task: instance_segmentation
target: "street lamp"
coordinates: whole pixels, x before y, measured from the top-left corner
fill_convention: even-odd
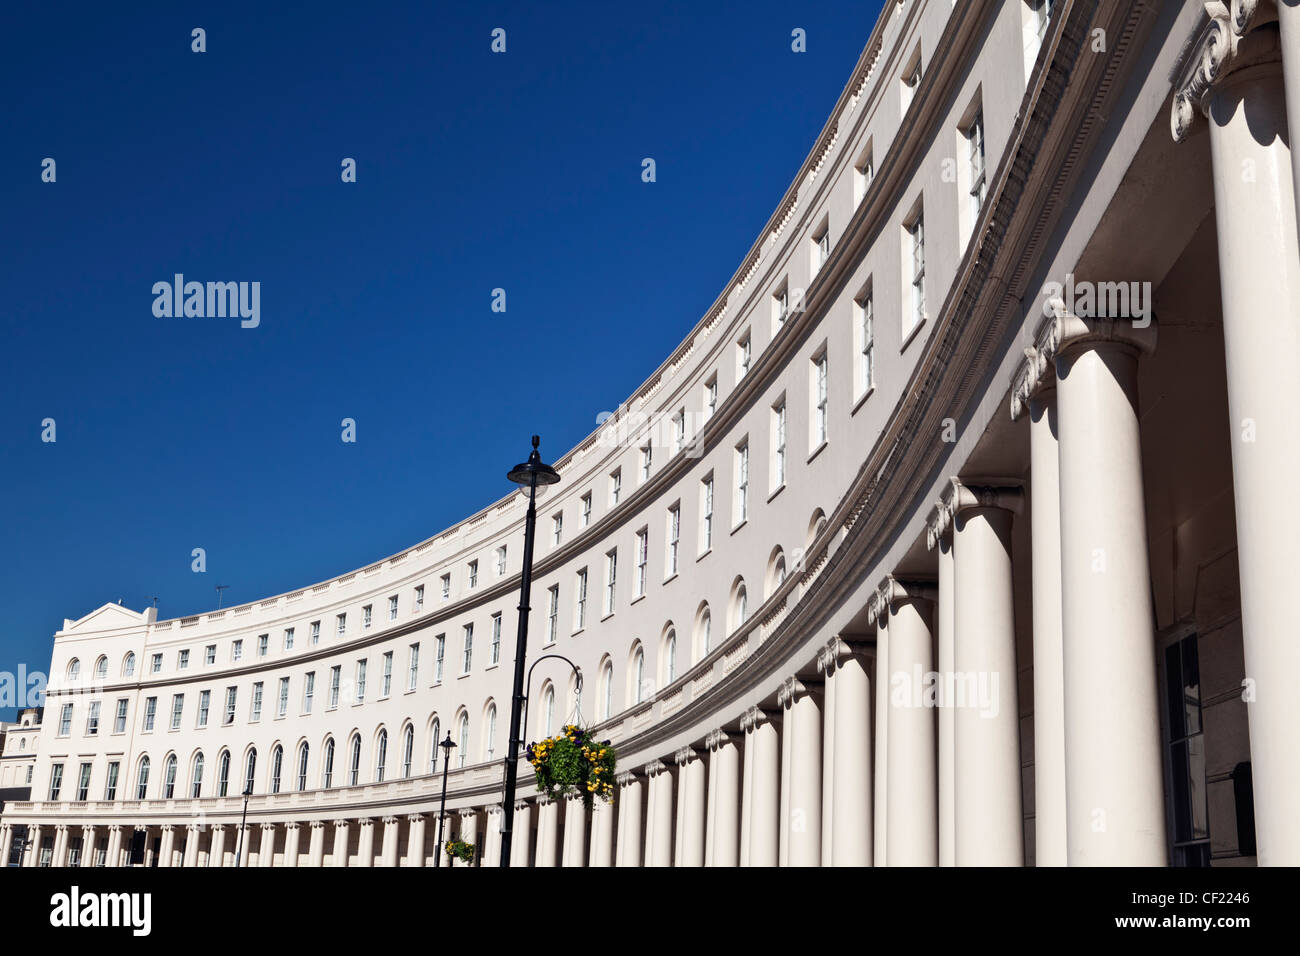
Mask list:
[[[508,473],[509,480],[521,486],[527,486],[529,494],[525,525],[525,539],[521,581],[517,639],[509,740],[505,772],[505,783],[501,841],[500,867],[510,866],[513,821],[523,700],[535,524],[535,501],[538,487],[558,483],[561,477],[554,468],[542,462],[538,449],[540,438],[535,434],[532,438],[533,449],[527,461],[518,465]]]
[[[251,785],[248,785],[243,793],[243,810],[241,816],[241,823],[237,845],[237,849],[235,865],[236,869],[240,867],[242,850],[242,843],[246,826],[246,820],[248,801],[252,794],[252,790]]]
[[[437,849],[435,859],[435,867],[440,867],[443,848],[444,825],[445,815],[445,804],[449,763],[451,752],[456,746],[448,731],[445,739],[437,745],[444,750],[444,768],[438,830]]]

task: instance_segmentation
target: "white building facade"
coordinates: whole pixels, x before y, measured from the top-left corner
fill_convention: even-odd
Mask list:
[[[577,719],[618,748],[620,774],[614,803],[551,802],[536,793],[525,762],[514,816],[513,865],[588,866],[1300,864],[1300,771],[1293,754],[1297,714],[1284,683],[1300,672],[1288,587],[1300,565],[1300,517],[1284,504],[1300,458],[1300,273],[1296,205],[1300,165],[1286,133],[1300,123],[1300,8],[1289,2],[1127,4],[1078,0],[890,0],[813,149],[744,262],[686,340],[609,421],[555,464],[564,479],[539,498],[529,658],[562,653],[583,671],[582,694],[561,660],[536,668],[524,737],[536,740]],[[497,863],[525,505],[517,493],[408,550],[335,579],[246,605],[170,621],[108,604],[56,633],[43,723],[31,733],[32,796],[0,815],[0,858],[29,865],[424,866],[435,862],[441,738],[452,735],[447,834],[476,844],[481,866]]]

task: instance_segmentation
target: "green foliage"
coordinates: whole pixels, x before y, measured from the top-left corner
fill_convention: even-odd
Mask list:
[[[472,863],[474,858],[475,850],[474,844],[468,842],[453,840],[448,840],[445,846],[446,852],[451,859],[459,859],[467,863]]]
[[[616,765],[616,751],[607,741],[599,742],[594,740],[587,731],[574,725],[567,725],[560,734],[528,746],[526,756],[534,769],[538,788],[552,799],[569,796],[580,796],[589,808],[596,796],[609,802],[613,800]]]

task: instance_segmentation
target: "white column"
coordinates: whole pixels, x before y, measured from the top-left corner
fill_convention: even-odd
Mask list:
[[[211,829],[211,833],[207,865],[211,867],[227,867],[225,850],[226,826],[222,824],[216,824]],[[106,858],[106,866],[113,865],[111,856],[112,852],[112,845],[110,837],[109,854]]]
[[[753,761],[755,748],[752,742],[751,729],[745,716],[741,722],[741,736],[743,743],[742,756],[740,846],[740,867],[746,867],[750,865],[749,857],[752,827]]]
[[[678,815],[675,865],[679,867],[700,867],[704,866],[707,804],[706,775],[705,763],[699,754],[691,747],[678,749],[675,755],[678,771],[677,797],[678,803]]]
[[[834,821],[836,706],[835,668],[829,649],[823,648],[817,656],[818,671],[823,690],[823,702],[821,761],[822,774],[821,785],[821,836],[820,857],[821,865],[831,866],[834,856]],[[836,643],[832,640],[831,647]]]
[[[784,708],[782,732],[785,758],[782,774],[786,811],[784,815],[786,857],[784,866],[819,866],[821,861],[822,705],[815,688],[796,677],[786,680],[778,696]]]
[[[642,866],[643,812],[643,784],[640,778],[631,773],[623,773],[617,778],[619,807],[617,822],[617,839],[615,865],[621,867],[638,867]]]
[[[845,866],[868,866],[872,864],[871,841],[872,804],[871,779],[871,745],[870,664],[865,655],[844,640],[835,637],[818,655],[818,666],[833,693],[827,692],[825,726],[831,742],[823,748],[824,760],[833,765],[832,773],[823,776],[823,787],[828,779],[832,792],[829,800],[823,799],[823,830],[833,830],[834,837],[828,849],[824,839],[822,865]]]
[[[158,866],[162,868],[169,868],[174,866],[173,856],[175,837],[175,827],[169,823],[161,827],[161,835]],[[66,834],[66,827],[59,827],[59,836],[56,840],[54,860],[53,866],[62,866],[60,855],[61,849],[60,845]]]
[[[381,840],[380,867],[396,867],[398,863],[398,847],[400,835],[400,818],[393,816],[382,817],[383,831]]]
[[[615,841],[614,834],[615,815],[616,811],[615,804],[597,797],[594,803],[591,814],[591,841],[589,867],[609,867],[613,866]]]
[[[255,854],[252,845],[252,837],[253,831],[251,827],[245,824],[236,830],[236,851],[238,858],[236,862],[236,867],[243,868],[253,866]]]
[[[737,867],[740,861],[741,758],[736,740],[723,731],[713,731],[706,742],[709,752],[708,788],[709,817],[708,821],[706,865],[716,867]]]
[[[889,697],[887,750],[888,756],[887,799],[888,803],[887,861],[889,866],[936,866],[938,862],[938,826],[936,748],[936,695],[927,689],[927,677],[934,669],[931,624],[936,589],[931,585],[899,581],[890,575],[879,587],[876,614],[888,616],[890,672],[887,685],[877,689]]]
[[[37,867],[39,863],[40,844],[42,827],[38,825],[29,825],[27,836],[27,845],[22,863],[23,867]]]
[[[297,867],[299,862],[300,840],[301,831],[300,824],[294,820],[285,824],[285,842],[281,866],[288,867]]]
[[[1035,866],[1064,866],[1067,862],[1064,689],[1058,428],[1055,383],[1051,365],[1034,349],[1029,349],[1012,391],[1011,414],[1013,421],[1028,411],[1030,423],[1030,505],[1033,617]]]
[[[480,860],[480,867],[500,867],[501,835],[500,829],[503,817],[503,810],[499,805],[487,808],[485,825],[484,850]]]
[[[359,839],[357,867],[374,867],[374,836],[375,820],[371,818],[364,818],[359,821]]]
[[[476,809],[465,809],[460,812],[459,840],[475,847],[476,853],[478,841],[477,827],[478,813]],[[474,861],[468,862],[458,860],[453,863],[454,866],[468,867],[474,865]]]
[[[587,816],[585,804],[580,797],[570,797],[565,801],[564,814],[563,845],[561,859],[561,867],[581,867],[585,865],[586,857],[586,822]]]
[[[1207,47],[1194,51],[1194,71],[1175,87],[1174,138],[1185,136],[1199,106],[1209,120],[1231,438],[1245,672],[1258,860],[1261,865],[1300,865],[1300,764],[1293,755],[1296,726],[1293,684],[1300,669],[1300,644],[1295,635],[1294,571],[1300,564],[1300,510],[1293,505],[1295,477],[1300,468],[1300,254],[1295,211],[1300,192],[1300,157],[1294,143],[1300,109],[1300,12],[1294,0],[1278,0],[1279,26],[1260,22],[1267,3],[1234,3],[1234,30],[1214,19]],[[1062,441],[1068,441],[1062,393]],[[1067,492],[1063,453],[1062,494]]]
[[[9,824],[0,824],[0,867],[7,867],[9,862],[9,857],[12,849],[13,835],[12,826]]]
[[[121,867],[122,836],[123,830],[120,825],[109,825],[109,840],[105,867]]]
[[[80,865],[84,867],[93,867],[95,862],[94,858],[96,835],[96,827],[86,824],[82,829],[82,853]],[[8,862],[0,855],[0,866],[5,866]]]
[[[658,867],[667,867],[672,865],[674,810],[673,778],[662,761],[655,761],[646,766],[645,770],[649,783],[649,808],[647,820],[647,866]]]
[[[953,479],[943,498],[953,527],[954,595],[956,618],[954,677],[950,690],[955,711],[956,864],[960,866],[1023,866],[1023,819],[1011,543],[1013,512],[1022,506],[1020,489],[968,485]]]
[[[272,867],[274,862],[274,851],[276,839],[276,825],[269,823],[263,823],[260,828],[261,832],[258,850],[258,867]]]
[[[408,828],[408,839],[405,864],[408,867],[423,867],[425,863],[426,819],[425,815],[420,813],[407,814]]]
[[[875,685],[875,710],[873,804],[873,864],[878,867],[887,865],[888,815],[888,760],[889,678],[890,671],[889,650],[888,614],[879,614],[879,595],[875,594],[868,606],[868,615],[875,618],[876,628]]]
[[[338,868],[344,868],[348,866],[349,860],[349,846],[350,832],[349,821],[345,819],[336,819],[334,823],[335,832],[332,853],[332,866]]]
[[[510,867],[528,867],[530,863],[533,836],[532,827],[532,816],[533,804],[529,801],[522,801],[516,804],[512,824],[512,834]]]
[[[558,862],[559,805],[556,801],[543,797],[538,798],[538,822],[535,867],[556,867]]]
[[[200,827],[196,824],[188,824],[186,828],[186,840],[182,860],[182,866],[191,868],[197,866],[200,837]],[[84,852],[84,840],[83,842],[83,854]]]
[[[935,625],[937,632],[937,667],[941,688],[951,688],[955,664],[955,643],[954,570],[951,529],[941,503],[931,514],[927,529],[927,547],[938,552],[938,577]],[[954,866],[956,861],[955,710],[947,694],[941,694],[937,717],[937,789],[939,865],[944,868]]]
[[[322,820],[314,820],[310,822],[308,857],[308,866],[316,868],[324,867],[324,843],[326,823]]]
[[[776,866],[779,858],[780,804],[779,734],[774,718],[758,708],[751,708],[744,718],[747,750],[752,748],[751,775],[745,798],[749,822],[748,866]]]

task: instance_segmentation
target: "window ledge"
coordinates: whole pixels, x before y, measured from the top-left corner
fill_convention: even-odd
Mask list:
[[[607,621],[613,617],[615,613],[614,611],[610,611],[604,615],[600,618],[600,622],[603,623]]]
[[[922,329],[926,325],[928,317],[923,315],[920,320],[916,322],[911,330],[907,333],[902,342],[899,349],[900,354],[904,352]]]
[[[828,440],[824,440],[810,452],[807,459],[807,463],[810,463],[821,454],[821,453],[829,444]]]
[[[696,561],[701,561],[712,553],[712,547],[704,551],[697,556]]]
[[[856,401],[851,410],[851,415],[856,413],[865,403],[875,391],[875,385],[870,385]]]
[[[739,523],[732,527],[730,534],[734,535],[742,529],[748,524],[748,517]]]
[[[671,582],[677,579],[679,575],[678,573],[674,573],[668,577],[664,579],[663,584],[666,585]]]
[[[773,490],[772,490],[766,499],[768,503],[772,502],[786,487],[787,483],[784,481]]]
[[[642,594],[635,596],[629,603],[630,606],[635,605],[640,602],[646,599],[648,593],[642,593]]]

